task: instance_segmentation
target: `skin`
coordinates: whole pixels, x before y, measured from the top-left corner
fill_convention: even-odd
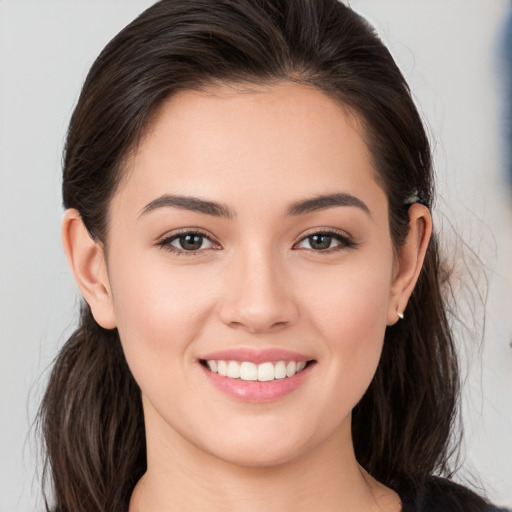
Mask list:
[[[404,310],[419,273],[431,231],[430,212],[420,204],[410,207],[410,232],[404,245],[395,249],[389,234],[387,197],[378,182],[358,119],[314,87],[284,83],[241,91],[225,86],[199,91],[182,91],[164,104],[127,165],[125,176],[111,203],[107,259],[102,245],[91,240],[75,210],[67,210],[63,224],[63,244],[77,282],[96,319],[105,328],[118,328],[127,360],[142,392],[148,447],[148,473],[133,493],[130,512],[192,510],[340,511],[340,502],[348,511],[401,510],[398,496],[365,473],[356,462],[352,445],[351,412],[369,385],[379,361],[385,329],[399,320],[396,313]],[[265,404],[246,403],[220,392],[206,379],[199,358],[210,351],[238,348],[281,348],[304,354],[315,361],[303,383],[293,393]],[[184,195],[218,203],[230,210],[231,218],[170,206],[146,207],[164,194]],[[290,204],[320,195],[341,193],[357,198],[368,209],[355,205],[335,206],[290,216]],[[168,246],[181,247],[173,235],[189,228],[207,235],[198,251],[173,253]],[[334,231],[343,237],[324,250],[314,249],[309,235]]]

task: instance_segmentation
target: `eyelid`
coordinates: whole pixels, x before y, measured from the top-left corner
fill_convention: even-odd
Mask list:
[[[301,234],[299,238],[294,243],[292,249],[299,250],[307,250],[319,253],[326,253],[333,252],[339,249],[353,248],[359,245],[349,233],[335,228],[320,227],[318,228],[313,228]],[[341,242],[340,245],[332,248],[323,250],[305,249],[296,249],[296,246],[308,238],[318,234],[329,235]]]
[[[200,228],[191,227],[189,228],[183,228],[165,233],[156,240],[154,245],[158,247],[178,255],[184,255],[191,256],[198,255],[210,250],[218,250],[222,248],[220,244],[212,234]],[[214,247],[192,251],[188,251],[183,249],[180,249],[170,244],[181,236],[187,235],[197,235],[203,237],[211,242]]]

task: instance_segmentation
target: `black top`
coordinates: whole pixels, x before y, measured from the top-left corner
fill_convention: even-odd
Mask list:
[[[507,512],[507,509],[501,509],[489,504],[476,494],[465,487],[445,479],[436,477],[430,477],[421,483],[410,481],[399,488],[401,489],[396,489],[402,501],[402,512]]]

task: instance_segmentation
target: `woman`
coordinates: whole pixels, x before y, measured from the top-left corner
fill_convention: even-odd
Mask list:
[[[430,213],[434,196],[429,144],[405,81],[385,48],[365,21],[336,0],[164,0],[151,7],[110,42],[92,67],[71,121],[64,160],[63,190],[65,210],[62,232],[66,255],[85,300],[79,327],[59,354],[40,412],[55,496],[54,511],[315,510],[329,511],[492,510],[478,495],[431,474],[449,475],[458,397],[458,366],[441,290],[444,279]]]

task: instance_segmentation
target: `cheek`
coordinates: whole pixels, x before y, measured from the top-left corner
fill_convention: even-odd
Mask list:
[[[382,332],[385,326],[390,295],[392,267],[391,258],[383,258],[365,260],[353,265],[331,269],[327,272],[314,272],[304,284],[302,291],[305,306],[310,312],[317,325],[335,345],[355,342],[366,338],[365,333]]]
[[[315,287],[309,286],[304,292],[310,291],[307,296],[310,318],[316,332],[320,333],[325,343],[326,359],[329,363],[328,371],[330,382],[340,401],[353,407],[359,400],[372,380],[379,361],[386,327],[391,284],[392,258],[384,256],[370,262],[330,273],[322,283],[317,273]]]
[[[135,378],[149,371],[154,373],[157,368],[161,366],[168,372],[171,365],[180,363],[189,356],[187,350],[193,340],[197,338],[213,305],[214,291],[210,280],[204,275],[206,270],[191,267],[171,268],[165,257],[150,258],[143,254],[139,255],[132,253],[129,261],[117,258],[115,267],[111,270],[110,275],[117,325],[124,351]]]

